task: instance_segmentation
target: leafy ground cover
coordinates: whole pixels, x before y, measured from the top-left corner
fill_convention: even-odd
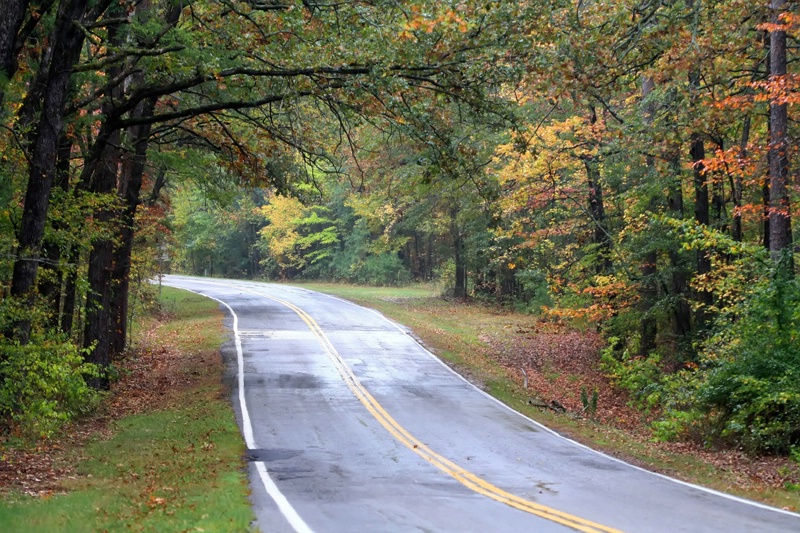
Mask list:
[[[135,347],[119,365],[120,377],[99,413],[70,427],[62,436],[30,449],[10,440],[0,443],[0,527],[4,531],[250,531],[253,517],[247,497],[247,482],[243,467],[244,446],[234,419],[226,387],[222,385],[223,364],[218,351],[224,336],[218,304],[187,292],[163,288],[161,314],[144,319],[138,324]]]
[[[387,316],[412,328],[422,343],[474,383],[519,411],[569,437],[640,466],[684,480],[794,511],[800,510],[800,464],[792,458],[748,455],[736,449],[708,449],[696,443],[678,442],[655,442],[650,427],[657,413],[646,413],[634,407],[628,394],[614,388],[600,369],[602,339],[593,331],[580,331],[561,324],[479,303],[438,298],[434,287],[387,288],[368,288],[334,284],[306,283],[304,287],[340,296],[381,311]]]

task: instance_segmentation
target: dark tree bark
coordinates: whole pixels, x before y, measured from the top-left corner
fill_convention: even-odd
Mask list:
[[[114,247],[113,239],[108,235],[94,241],[90,253],[87,279],[89,286],[86,302],[86,319],[84,331],[84,347],[92,349],[85,359],[89,362],[96,364],[102,369],[100,375],[89,380],[91,386],[98,389],[106,389],[110,386],[108,376],[102,371],[110,366],[112,353],[110,344],[112,317],[111,307],[112,295],[112,267]],[[114,193],[120,160],[119,143],[120,134],[118,129],[112,135],[101,162],[95,171],[92,186],[92,192],[102,194]],[[94,219],[102,226],[109,226],[116,217],[112,209],[101,209]]]
[[[88,0],[64,0],[60,5],[52,38],[53,51],[40,119],[30,161],[30,172],[18,238],[17,258],[14,264],[11,289],[11,296],[32,304],[41,246],[52,186],[56,170],[58,143],[62,133],[65,107],[72,68],[79,58],[84,36],[75,23],[84,14]],[[22,343],[27,343],[30,337],[30,319],[22,319],[14,325],[12,335]]]
[[[467,294],[467,272],[465,252],[465,245],[463,235],[459,232],[454,232],[454,250],[455,272],[455,276],[454,297],[459,298],[466,298]]]
[[[674,298],[672,313],[672,334],[679,339],[686,339],[691,333],[691,322],[692,318],[691,307],[687,299],[687,295],[689,291],[689,283],[690,269],[681,253],[673,247],[670,247],[669,256],[672,270],[671,275],[671,285],[670,290]],[[681,179],[681,167],[680,148],[676,146],[670,153],[669,156],[672,179],[667,200],[668,208],[672,216],[678,219],[684,219],[684,208],[683,191]]]
[[[123,158],[122,173],[118,189],[118,193],[123,203],[120,224],[119,243],[114,252],[114,259],[112,273],[114,292],[112,303],[113,325],[110,344],[112,354],[122,353],[126,345],[129,301],[131,258],[133,248],[135,219],[144,173],[151,125],[129,127],[127,134],[133,142],[133,152]],[[135,116],[152,116],[156,102],[154,98],[140,104],[134,111]]]
[[[769,182],[769,207],[770,235],[769,250],[774,260],[781,260],[786,252],[791,249],[792,242],[791,219],[788,185],[789,175],[789,166],[788,111],[786,103],[772,101],[770,105]],[[778,29],[770,33],[770,79],[779,80],[787,75],[787,55],[786,51],[787,37],[785,31]],[[772,11],[771,20],[773,24],[781,24],[780,16],[786,0],[772,0],[770,7]],[[787,267],[793,273],[793,261],[789,255]]]
[[[595,267],[596,273],[601,274],[610,271],[612,265],[611,258],[611,239],[608,231],[603,199],[603,191],[599,167],[595,156],[588,156],[583,158],[584,167],[587,173],[588,207],[594,228],[593,233],[593,242],[598,248],[598,252]],[[593,106],[590,110],[589,121],[590,125],[595,125],[597,118],[596,112]]]
[[[0,109],[3,105],[6,82],[11,79],[18,67],[17,52],[17,36],[24,20],[28,5],[28,0],[0,0],[0,43]]]
[[[731,234],[734,241],[741,242],[743,239],[743,233],[741,212],[743,192],[744,187],[742,182],[741,173],[741,167],[731,180],[732,200],[734,207],[732,222]],[[748,155],[748,148],[751,124],[751,118],[748,114],[743,121],[742,135],[739,147],[739,157],[743,162]]]
[[[64,268],[61,264],[62,256],[61,243],[51,239],[49,243],[46,239],[43,244],[43,254],[47,261],[41,267],[48,273],[39,283],[38,291],[44,302],[50,306],[50,312],[47,318],[47,327],[51,329],[60,329],[61,322],[60,317],[62,309],[62,289]],[[55,186],[66,196],[69,192],[70,157],[73,144],[71,138],[63,134],[59,144],[56,169]],[[54,229],[64,231],[69,229],[62,224],[54,223]]]
[[[695,197],[695,220],[700,226],[710,226],[710,210],[708,176],[704,162],[705,156],[705,144],[702,133],[693,132],[690,139],[690,153],[692,164],[693,178]],[[697,298],[701,305],[695,315],[697,328],[701,330],[705,328],[708,320],[706,308],[713,304],[713,293],[707,290],[697,290]],[[702,275],[710,273],[712,265],[709,250],[703,249],[697,249],[697,274]],[[692,70],[689,74],[689,84],[692,95],[692,106],[694,106],[700,86],[700,70]]]
[[[459,211],[457,207],[453,206],[450,210],[450,231],[453,241],[453,247],[455,267],[455,274],[454,297],[459,298],[466,298],[467,294],[467,280],[466,249],[463,231],[462,231],[457,222]]]
[[[123,157],[120,177],[117,192],[122,202],[119,224],[118,242],[113,254],[111,273],[113,291],[111,303],[111,321],[109,347],[112,356],[121,353],[125,348],[127,340],[131,261],[134,239],[134,228],[136,213],[140,200],[140,193],[144,175],[150,135],[152,124],[146,123],[129,127],[126,132],[126,136],[133,149]],[[148,118],[153,116],[158,99],[155,97],[142,100],[129,114],[132,119]],[[166,27],[171,27],[178,23],[182,8],[181,3],[175,3],[167,12],[165,16]],[[157,196],[166,172],[162,172],[152,192]],[[133,87],[142,83],[142,77],[140,73],[130,80]],[[150,7],[147,2],[140,4],[139,9]]]
[[[702,161],[706,158],[703,139],[699,134],[693,133],[691,139],[691,146],[690,151],[692,162],[695,196],[695,220],[698,224],[708,226],[710,222],[709,195],[706,169]],[[702,305],[696,312],[695,318],[698,329],[704,329],[708,321],[707,307],[713,304],[713,293],[707,290],[699,289],[697,293],[697,299]],[[712,265],[709,251],[705,249],[697,249],[697,275],[709,274]]]
[[[708,226],[710,223],[710,207],[707,174],[705,166],[703,162],[705,158],[705,151],[704,142],[700,134],[694,133],[691,137],[691,143],[690,152],[692,163],[694,188],[695,194],[695,219],[698,224]],[[711,271],[711,262],[707,250],[700,250],[698,253],[698,273],[703,274]]]
[[[64,297],[61,312],[61,317],[60,326],[62,331],[72,335],[74,324],[77,301],[77,280],[78,270],[77,265],[80,259],[80,254],[76,246],[70,250],[68,261],[70,265],[64,283]]]
[[[763,217],[762,226],[762,245],[767,250],[771,249],[770,208],[770,183],[769,179],[765,179],[762,184],[761,188],[762,208]]]
[[[110,366],[113,354],[112,340],[114,336],[114,310],[112,306],[114,292],[118,289],[113,283],[113,264],[115,248],[113,233],[117,231],[117,223],[120,217],[119,209],[115,206],[102,208],[94,217],[108,233],[94,240],[90,254],[87,278],[89,284],[86,302],[86,318],[83,343],[85,348],[92,349],[86,359],[100,367],[101,375],[90,379],[90,385],[98,389],[107,389],[110,383],[105,370]],[[91,177],[91,192],[98,194],[111,194],[116,191],[122,156],[120,145],[122,136],[119,129],[111,129],[106,121],[104,125],[108,135],[99,135],[92,153],[96,153],[102,148],[102,156],[96,165],[85,164],[84,174]],[[101,109],[104,116],[110,116],[115,109],[115,104],[122,96],[122,86],[118,86],[113,89],[104,102]],[[118,24],[109,25],[109,42],[115,45],[121,44],[123,37],[120,33]],[[117,66],[109,70],[109,78],[115,78],[120,74],[121,68]]]
[[[166,175],[167,177],[166,167],[161,167],[155,177],[155,181],[151,190],[149,196],[146,201],[146,205],[150,206],[154,206],[158,200],[160,196],[162,189],[166,186],[167,180]]]
[[[608,230],[603,200],[603,191],[599,169],[597,164],[592,158],[588,158],[583,161],[587,173],[587,177],[589,212],[594,226],[593,237],[593,243],[598,246],[598,253],[595,265],[595,269],[598,274],[609,272],[612,266],[611,255],[611,241]]]

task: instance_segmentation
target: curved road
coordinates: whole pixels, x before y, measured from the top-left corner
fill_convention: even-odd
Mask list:
[[[252,495],[260,529],[265,532],[575,532],[800,532],[800,516],[674,481],[624,463],[563,438],[497,402],[462,379],[414,341],[407,331],[375,312],[329,296],[294,287],[253,282],[166,276],[163,283],[216,298],[228,313],[235,340],[224,348],[236,365],[235,402],[249,452]]]

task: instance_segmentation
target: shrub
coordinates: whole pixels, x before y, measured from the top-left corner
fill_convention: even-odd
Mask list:
[[[688,401],[672,402],[677,406],[667,411],[665,419],[660,422],[662,428],[672,428],[671,433],[687,432],[691,427],[702,429],[704,441],[723,440],[731,441],[752,452],[787,453],[800,442],[800,345],[797,341],[800,337],[800,285],[778,264],[774,268],[771,276],[751,287],[750,293],[734,313],[723,314],[716,321],[712,336],[704,343],[698,371],[671,380],[674,387],[681,378],[695,400],[693,407]],[[681,395],[672,391],[673,400]],[[669,436],[670,431],[662,431],[663,436]]]
[[[652,408],[660,398],[660,389],[663,372],[660,366],[661,356],[656,352],[643,356],[632,355],[633,347],[626,347],[619,353],[615,350],[620,343],[620,338],[612,337],[609,340],[609,346],[601,351],[600,368],[612,382],[615,386],[630,393],[636,405],[641,408]]]
[[[85,362],[82,351],[69,340],[61,336],[33,338],[27,345],[6,341],[0,345],[0,415],[9,429],[26,438],[48,438],[62,425],[73,418],[94,408],[100,395],[86,384],[86,378],[96,374],[96,367]]]

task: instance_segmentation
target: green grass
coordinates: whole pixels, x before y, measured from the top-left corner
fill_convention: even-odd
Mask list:
[[[161,531],[200,531],[213,532],[250,531],[253,516],[248,499],[247,479],[243,467],[244,446],[235,421],[226,390],[220,385],[222,366],[217,355],[213,365],[208,351],[218,349],[222,341],[221,317],[215,302],[181,291],[165,288],[161,297],[172,304],[173,320],[157,330],[156,341],[181,349],[181,366],[176,375],[202,375],[170,395],[164,407],[156,411],[123,418],[116,422],[110,439],[96,439],[83,449],[68,450],[68,460],[77,462],[77,477],[62,482],[68,493],[42,498],[34,498],[17,493],[8,494],[0,503],[0,530],[12,532]],[[192,339],[201,338],[199,345]]]
[[[781,508],[800,509],[800,492],[791,488],[786,490],[758,487],[747,488],[736,482],[732,474],[721,470],[691,454],[666,451],[641,438],[611,427],[538,408],[527,403],[532,397],[532,391],[523,389],[493,358],[487,346],[479,340],[480,334],[498,335],[531,318],[477,303],[466,304],[441,299],[430,293],[430,287],[397,289],[354,287],[346,285],[315,283],[302,283],[303,287],[343,297],[360,304],[379,310],[388,317],[410,327],[424,344],[489,393],[514,409],[565,435],[597,449],[628,460],[638,465],[688,481],[770,504]],[[548,378],[555,378],[554,369],[542,369]]]

